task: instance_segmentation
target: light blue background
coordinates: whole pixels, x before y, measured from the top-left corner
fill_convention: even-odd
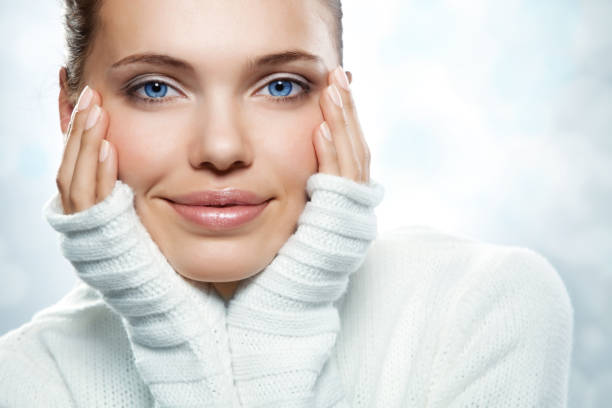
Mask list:
[[[490,242],[529,247],[545,255],[558,270],[569,291],[575,310],[574,348],[570,384],[570,407],[608,407],[612,398],[612,282],[612,24],[612,2],[608,0],[388,0],[375,3],[369,0],[347,0],[345,6],[345,67],[354,73],[354,91],[362,123],[373,154],[372,176],[386,185],[387,195],[378,212],[381,230],[404,224],[424,224]],[[57,72],[64,58],[60,1],[0,2],[0,37],[3,43],[0,68],[4,97],[0,98],[0,189],[0,274],[0,335],[28,321],[33,313],[57,301],[75,282],[70,264],[61,257],[56,234],[42,218],[41,206],[55,192],[55,174],[61,158],[62,142],[57,110]]]

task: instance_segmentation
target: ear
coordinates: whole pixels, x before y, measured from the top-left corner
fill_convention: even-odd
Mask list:
[[[352,83],[352,73],[350,71],[346,71],[346,74],[348,78],[349,82],[349,84]]]
[[[59,108],[60,122],[62,132],[64,135],[67,133],[75,103],[71,100],[70,95],[68,91],[67,78],[67,72],[66,67],[62,67],[59,72],[59,81],[60,89],[58,101]]]

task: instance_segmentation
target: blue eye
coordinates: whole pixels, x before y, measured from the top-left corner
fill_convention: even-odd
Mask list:
[[[180,97],[181,93],[177,91],[175,87],[159,79],[151,78],[147,81],[138,82],[128,87],[125,92],[131,98],[138,102],[155,103],[161,103],[168,102],[176,97]]]
[[[310,86],[305,82],[290,78],[279,78],[274,79],[262,88],[263,95],[275,102],[289,102],[297,100],[307,96],[310,91]]]
[[[168,86],[162,82],[156,81],[151,81],[144,84],[144,89],[147,96],[151,98],[162,98],[167,95],[168,90]]]
[[[285,80],[278,80],[272,82],[268,85],[268,89],[271,95],[284,97],[289,95],[293,88],[292,82]]]

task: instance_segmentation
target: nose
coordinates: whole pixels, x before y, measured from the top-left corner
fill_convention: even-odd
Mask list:
[[[237,103],[233,103],[230,98],[217,98],[216,102],[210,101],[195,112],[196,120],[196,130],[194,140],[189,152],[191,165],[195,168],[208,168],[216,172],[227,172],[233,169],[248,167],[253,161],[253,150],[248,135],[248,131],[242,118],[240,107]]]

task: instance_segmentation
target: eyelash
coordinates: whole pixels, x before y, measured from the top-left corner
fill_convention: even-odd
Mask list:
[[[154,82],[165,85],[168,87],[177,90],[174,86],[165,81],[154,78],[151,78],[126,87],[125,94],[131,99],[139,103],[152,104],[167,103],[170,98],[166,97],[162,98],[156,98],[137,96],[137,91],[149,83]],[[267,82],[261,89],[267,88],[270,84],[276,81],[287,81],[299,85],[303,91],[293,96],[279,96],[275,97],[267,95],[263,95],[268,99],[276,103],[286,103],[295,102],[307,96],[311,92],[311,88],[309,84],[303,81],[288,77],[278,77]]]

